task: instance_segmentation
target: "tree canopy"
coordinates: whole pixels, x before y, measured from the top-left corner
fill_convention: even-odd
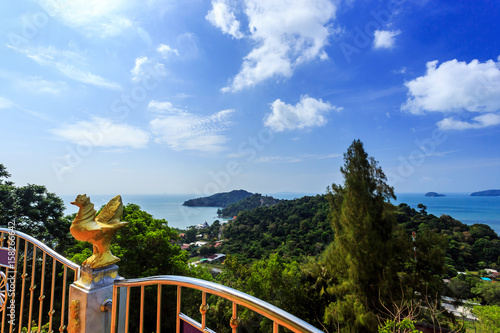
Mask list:
[[[63,249],[71,240],[69,233],[69,228],[71,221],[64,217],[64,204],[61,198],[52,193],[48,192],[44,186],[40,185],[29,184],[24,186],[15,186],[13,182],[7,180],[10,176],[3,164],[0,164],[0,226],[8,227],[9,221],[15,225],[15,229],[28,234],[59,250]]]
[[[324,258],[324,264],[333,277],[335,282],[329,286],[328,291],[337,299],[326,308],[325,317],[326,321],[337,323],[345,331],[359,330],[372,331],[378,326],[377,313],[383,308],[382,303],[392,294],[391,290],[397,282],[397,270],[394,255],[393,231],[395,224],[393,210],[386,200],[395,199],[394,190],[387,183],[387,178],[373,157],[368,157],[360,140],[355,140],[344,155],[344,165],[340,170],[344,178],[344,186],[333,184],[328,196],[331,208],[330,219],[335,236],[333,242],[326,252]]]

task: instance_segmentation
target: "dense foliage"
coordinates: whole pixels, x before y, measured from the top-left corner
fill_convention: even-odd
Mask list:
[[[277,204],[281,200],[276,199],[271,196],[264,196],[257,193],[250,196],[235,203],[231,204],[224,208],[218,210],[217,214],[227,217],[231,217],[236,216],[242,211],[247,211],[259,207],[271,206]]]
[[[476,306],[473,310],[474,315],[477,316],[479,323],[478,328],[480,333],[481,332],[496,333],[500,333],[500,306]]]
[[[188,200],[183,203],[184,206],[196,206],[219,207],[225,207],[231,204],[239,201],[252,195],[253,194],[244,190],[234,190],[230,192],[219,193],[206,197],[202,197]]]
[[[464,271],[469,270],[474,271],[486,268],[496,268],[500,267],[500,238],[489,225],[481,224],[466,225],[460,222],[447,215],[443,215],[439,217],[427,213],[425,205],[419,205],[420,211],[414,209],[405,204],[400,204],[397,209],[396,217],[399,224],[409,231],[419,231],[430,230],[436,233],[446,236],[448,243],[446,254],[446,263],[449,275],[455,276],[457,271]]]
[[[10,222],[15,228],[15,230],[26,233],[36,238],[57,250],[62,251],[72,240],[69,230],[71,220],[63,217],[64,209],[63,201],[53,193],[48,192],[45,186],[29,184],[25,186],[15,186],[13,182],[7,180],[10,176],[3,164],[0,164],[0,226],[4,227],[8,227]]]
[[[309,196],[294,200],[282,200],[278,204],[268,207],[259,207],[250,211],[244,211],[239,214],[236,220],[224,225],[223,236],[226,240],[223,244],[221,252],[237,255],[241,262],[248,262],[254,259],[266,258],[270,253],[276,253],[283,257],[296,259],[302,256],[315,256],[321,253],[331,241],[333,234],[327,218],[328,210],[328,203],[323,194],[312,197]]]

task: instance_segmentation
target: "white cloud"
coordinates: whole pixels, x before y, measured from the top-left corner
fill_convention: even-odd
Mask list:
[[[255,160],[255,163],[298,163],[303,161],[303,159],[299,157],[281,156],[264,156]]]
[[[0,109],[9,109],[16,106],[16,104],[12,101],[11,100],[4,97],[0,96]]]
[[[401,33],[401,31],[399,30],[395,31],[379,30],[375,30],[374,35],[374,48],[393,48],[394,46],[395,41],[395,37]]]
[[[220,133],[227,129],[231,123],[228,119],[234,110],[223,110],[212,115],[206,116],[197,115],[186,112],[174,112],[166,114],[151,121],[152,130],[156,137],[155,142],[166,145],[174,150],[196,150],[208,152],[215,152],[223,150],[223,145],[228,139]],[[171,104],[165,104],[165,107],[171,110]],[[151,107],[157,107],[157,104]]]
[[[437,61],[428,62],[426,74],[404,84],[409,89],[407,101],[402,106],[403,110],[416,114],[422,114],[426,112],[457,112],[461,111],[478,112],[493,112],[500,109],[500,62],[489,60],[483,63],[473,59],[469,64],[455,60],[443,62],[438,68]]]
[[[65,76],[74,80],[80,82],[104,88],[115,90],[120,90],[121,86],[117,83],[111,81],[85,70],[83,70],[74,65],[76,62],[79,66],[85,63],[86,59],[78,53],[71,51],[63,50],[59,50],[53,47],[42,47],[21,49],[11,45],[6,45],[9,47],[33,60],[40,65],[49,67],[55,69]]]
[[[402,67],[398,70],[393,70],[392,72],[395,74],[405,74],[407,72],[407,68],[403,66],[404,67]]]
[[[122,90],[121,86],[117,83],[113,82],[94,74],[87,71],[81,70],[77,68],[72,65],[61,63],[57,63],[54,67],[58,70],[64,75],[72,79],[83,83],[90,84],[96,86],[113,90]]]
[[[335,17],[336,6],[327,0],[245,0],[246,7],[245,12],[247,17],[249,30],[247,35],[256,45],[252,51],[244,57],[240,71],[232,80],[230,84],[221,90],[225,92],[230,91],[235,92],[255,85],[264,80],[277,77],[291,77],[296,66],[315,59],[326,60],[328,57],[324,49],[328,42],[328,37],[332,32],[327,25]],[[227,12],[225,16],[221,14],[225,22],[236,22],[236,18],[232,19]],[[212,4],[218,4],[227,2],[216,1]],[[220,21],[218,27],[222,27]]]
[[[341,157],[341,154],[329,154],[325,155],[311,154],[303,154],[297,157],[289,156],[264,156],[257,159],[254,163],[297,163],[305,161],[314,160],[320,160]]]
[[[144,76],[148,74],[147,71],[147,66],[153,71],[157,73],[161,76],[166,76],[166,71],[164,65],[161,63],[157,63],[145,56],[140,57],[136,58],[134,67],[131,71],[133,81],[136,82],[140,81]]]
[[[500,125],[500,115],[492,113],[487,113],[474,117],[471,122],[462,121],[460,120],[456,120],[452,118],[446,118],[442,120],[437,123],[438,127],[443,130],[459,130],[474,129],[478,129],[491,126]]]
[[[183,110],[174,107],[172,103],[167,101],[163,102],[153,100],[149,102],[148,107],[148,108],[158,112],[163,112],[161,113],[168,112],[183,112]]]
[[[240,30],[240,22],[236,18],[232,10],[231,9],[227,0],[212,0],[212,10],[206,15],[206,19],[212,23],[215,26],[221,29],[223,33],[228,34],[234,38],[239,39],[244,37]]]
[[[132,26],[133,22],[127,17],[126,11],[130,9],[130,2],[118,0],[39,0],[40,5],[50,14],[60,19],[66,25],[80,32],[88,37],[108,38],[116,36]]]
[[[148,58],[144,56],[136,58],[134,67],[131,71],[132,75],[132,80],[134,81],[138,81],[140,78],[144,73],[144,72],[143,68],[148,61]]]
[[[147,132],[135,127],[125,124],[118,124],[108,119],[99,117],[94,117],[89,121],[82,121],[59,128],[51,130],[52,133],[65,140],[67,140],[77,145],[101,147],[118,147],[145,148],[149,140],[149,135]]]
[[[174,49],[169,46],[165,44],[161,44],[157,47],[157,51],[161,54],[163,58],[167,58],[172,53],[178,56],[179,54],[178,50],[176,49]]]
[[[57,95],[64,91],[68,89],[68,84],[63,81],[49,81],[45,80],[40,77],[26,77],[21,80],[17,80],[17,84],[25,89],[29,90],[36,93],[45,93],[50,94]]]
[[[328,102],[323,102],[320,98],[319,100],[306,96],[301,96],[300,102],[295,105],[296,106],[285,103],[279,99],[275,100],[271,105],[272,112],[265,117],[264,122],[265,126],[269,127],[276,132],[280,132],[285,130],[302,129],[312,127],[322,126],[326,124],[327,120],[325,114],[331,110],[335,110],[339,111],[343,108],[338,108],[329,104]]]

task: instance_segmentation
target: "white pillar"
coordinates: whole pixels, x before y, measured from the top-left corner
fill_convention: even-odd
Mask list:
[[[112,299],[113,293],[113,282],[117,279],[124,279],[118,276],[118,265],[111,265],[101,268],[93,269],[88,266],[81,268],[81,272],[79,280],[71,284],[69,292],[69,303],[70,309],[69,313],[68,328],[68,333],[109,333],[111,325],[111,311],[102,311],[101,306],[105,300]],[[118,316],[119,320],[124,320],[124,311],[120,311]],[[114,304],[111,306],[118,306]]]

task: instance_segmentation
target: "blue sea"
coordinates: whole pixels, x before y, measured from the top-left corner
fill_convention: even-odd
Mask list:
[[[496,233],[500,235],[500,197],[476,196],[471,196],[467,193],[442,193],[447,196],[441,197],[427,197],[422,193],[401,193],[396,195],[397,197],[395,204],[404,203],[408,204],[409,206],[418,210],[417,205],[422,202],[427,208],[427,212],[436,216],[447,215],[466,224],[482,223],[490,226]]]
[[[500,235],[500,197],[472,197],[465,193],[454,193],[448,194],[444,197],[427,197],[422,193],[399,193],[394,204],[405,203],[416,209],[420,202],[427,207],[427,212],[438,216],[446,214],[466,224],[483,223],[488,225]],[[165,219],[169,226],[182,229],[206,222],[210,224],[217,220],[217,207],[188,207],[182,206],[183,201],[198,197],[198,195],[175,195],[163,194],[161,195],[122,195],[124,204],[131,203],[137,204],[144,210],[159,219]],[[89,195],[97,210],[111,199],[114,195]],[[305,193],[277,193],[269,195],[282,199],[291,199],[313,194]],[[66,207],[66,214],[77,213],[77,207],[70,204],[74,197],[62,196]]]

